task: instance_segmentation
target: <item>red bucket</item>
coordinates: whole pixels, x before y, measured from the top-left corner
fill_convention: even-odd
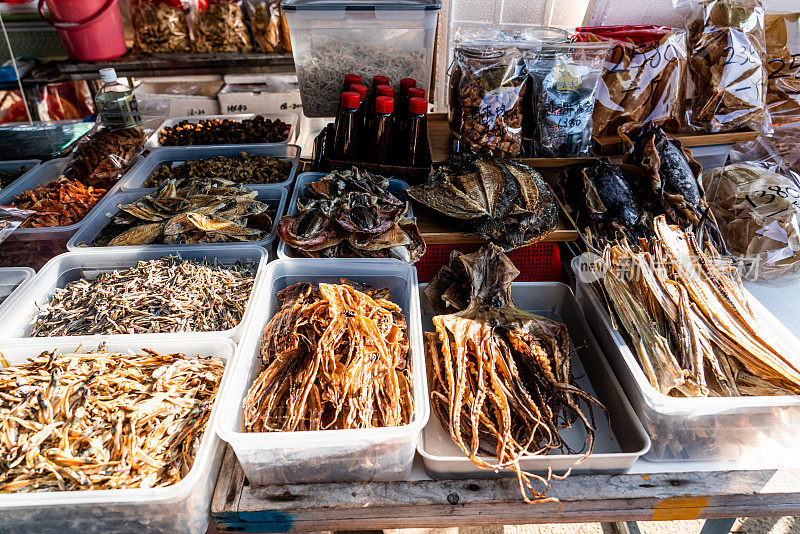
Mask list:
[[[46,22],[57,29],[70,58],[81,61],[101,61],[123,56],[126,52],[122,23],[117,0],[47,0],[47,4],[52,20],[44,15],[44,0],[39,0],[39,13]]]

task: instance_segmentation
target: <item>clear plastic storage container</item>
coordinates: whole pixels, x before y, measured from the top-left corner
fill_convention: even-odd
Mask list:
[[[264,275],[264,269],[268,261],[268,255],[265,249],[258,247],[230,244],[227,248],[197,247],[167,250],[162,249],[154,250],[148,247],[126,247],[122,250],[91,249],[62,254],[52,259],[22,288],[0,308],[0,324],[4,325],[3,335],[7,338],[26,338],[30,336],[34,320],[52,297],[56,289],[63,288],[69,283],[83,278],[92,279],[102,274],[135,266],[139,262],[175,255],[186,260],[201,260],[216,261],[225,266],[231,266],[236,263],[253,264],[256,269],[253,289],[242,319],[236,327],[224,331],[212,332],[194,332],[151,334],[136,334],[156,338],[188,338],[195,339],[199,336],[220,335],[231,338],[238,342],[248,318],[263,312],[263,299],[256,294],[256,289]],[[84,339],[88,342],[103,335],[87,336],[69,336],[65,339]],[[0,269],[0,296],[3,289],[5,269]],[[56,336],[49,339],[63,339]]]
[[[576,300],[568,286],[553,282],[512,283],[512,298],[521,309],[564,323],[567,327],[572,351],[572,372],[578,386],[601,402],[608,412],[595,408],[593,413],[596,430],[593,453],[579,464],[574,463],[581,459],[581,454],[552,454],[531,456],[520,460],[520,468],[532,472],[546,473],[549,468],[559,475],[572,468],[574,473],[616,473],[628,471],[638,458],[649,450],[650,441],[614,375],[600,348],[592,335]],[[435,479],[444,479],[501,476],[501,473],[480,469],[464,455],[437,417],[433,415],[423,431],[418,448],[427,472]],[[580,450],[587,435],[581,424],[576,424],[559,432],[563,439],[575,450]],[[424,291],[428,284],[420,284],[420,300],[422,308],[423,330],[427,332],[436,331],[431,321],[435,313]],[[509,470],[503,475],[514,476]],[[491,462],[496,462],[495,458],[486,458]]]
[[[162,146],[159,141],[160,131],[165,128],[174,126],[184,121],[192,123],[198,123],[204,120],[215,120],[213,119],[226,120],[241,121],[245,119],[251,119],[257,115],[262,115],[264,118],[273,120],[278,119],[291,126],[287,139],[278,143],[269,143],[265,145],[273,145],[293,143],[297,136],[298,114],[294,113],[271,114],[259,113],[258,114],[250,113],[248,114],[222,115],[205,115],[185,116],[169,118],[163,122],[147,140],[144,147],[157,148]],[[206,148],[218,146],[230,146],[228,145],[194,145]]]
[[[284,0],[282,5],[290,32],[304,115],[308,117],[331,117],[335,115],[346,74],[356,74],[369,83],[375,75],[388,76],[392,85],[397,87],[402,78],[413,78],[419,87],[428,91],[431,77],[435,35],[441,2],[434,0],[361,0],[346,2],[335,0]]]
[[[93,247],[89,246],[100,234],[103,229],[118,212],[117,204],[131,203],[148,194],[144,190],[122,192],[107,196],[96,206],[91,215],[86,217],[83,226],[72,237],[67,244],[68,251],[84,251],[92,248],[110,250],[134,250],[143,248],[137,246]],[[245,244],[267,247],[272,243],[276,236],[277,224],[284,212],[288,192],[285,188],[278,186],[252,186],[251,189],[257,192],[256,200],[270,204],[270,211],[274,212],[272,227],[268,236],[261,240],[255,241],[241,242]],[[231,242],[205,243],[176,245],[172,244],[163,244],[145,245],[147,249],[167,251],[177,249],[183,250],[198,247],[230,247],[241,243]]]
[[[7,173],[19,173],[17,180],[23,177],[33,169],[41,164],[41,160],[35,159],[28,159],[24,160],[20,160],[0,161],[0,172]],[[12,182],[6,185],[6,188],[14,183]]]
[[[330,174],[323,172],[308,172],[299,175],[293,189],[292,195],[286,207],[285,215],[295,215],[297,212],[297,200],[305,195],[306,191],[306,183],[317,181]],[[284,259],[297,257],[304,258],[303,256],[295,255],[294,251],[282,240],[278,239],[277,254],[279,258]],[[396,179],[389,179],[389,191],[396,193],[404,192],[410,187],[406,182]],[[408,217],[413,217],[413,206],[409,205]]]
[[[120,189],[124,191],[133,190],[144,190],[151,191],[155,188],[149,188],[144,185],[157,169],[164,165],[168,165],[173,168],[188,161],[203,160],[219,156],[232,158],[242,153],[260,156],[268,156],[293,162],[288,178],[284,181],[270,184],[245,184],[249,185],[262,185],[279,186],[290,188],[295,177],[300,158],[300,147],[293,145],[261,145],[223,145],[180,147],[165,147],[159,150],[155,150],[147,157],[139,161],[125,176],[120,182]]]
[[[22,290],[28,281],[34,276],[35,272],[32,268],[24,267],[8,267],[4,268],[0,268],[0,312],[6,308],[6,304],[10,302],[12,297],[17,290]]]
[[[372,260],[307,259],[303,260],[277,260],[268,265],[261,285],[267,288],[266,292],[258,292],[266,301],[265,313],[250,320],[245,327],[246,333],[239,346],[232,382],[221,400],[221,408],[226,417],[217,420],[217,432],[233,449],[251,485],[262,485],[288,483],[361,482],[404,479],[410,474],[419,434],[429,418],[428,392],[420,320],[420,310],[415,268],[394,259],[378,262]],[[413,421],[406,426],[353,430],[332,430],[299,432],[247,433],[242,431],[242,403],[249,388],[261,370],[260,343],[263,329],[280,307],[276,293],[297,282],[339,283],[341,278],[389,289],[391,300],[401,307],[407,322],[412,354],[410,358],[414,405]]]
[[[160,533],[169,534],[204,534],[209,523],[209,508],[224,450],[223,444],[214,432],[214,425],[220,413],[219,400],[231,377],[230,369],[226,368],[213,410],[189,473],[175,485],[157,488],[84,491],[56,491],[37,493],[0,494],[0,532],[11,534],[27,532],[42,534],[103,534],[111,532],[122,534]],[[236,346],[231,339],[214,337],[199,340],[172,340],[135,337],[122,339],[116,336],[107,336],[108,348],[113,351],[139,351],[144,347],[163,353],[179,352],[188,355],[215,356],[229,363],[233,357]],[[81,345],[75,340],[62,338],[58,340],[6,340],[0,343],[0,349],[10,363],[17,364],[46,350],[75,351]],[[82,350],[95,350],[94,346],[85,346]]]
[[[745,464],[750,468],[780,468],[784,458],[795,456],[800,425],[800,396],[775,396],[676,398],[659,393],[649,382],[620,331],[613,326],[607,309],[591,286],[582,281],[579,275],[580,258],[573,258],[572,268],[576,275],[576,296],[596,337],[622,385],[635,411],[651,438],[652,446],[644,458],[653,461],[678,461],[719,460]],[[762,326],[786,336],[795,335],[776,319]],[[763,308],[762,304],[752,297],[749,305]]]

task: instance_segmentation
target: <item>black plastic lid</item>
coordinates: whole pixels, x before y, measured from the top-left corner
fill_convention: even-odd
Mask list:
[[[362,11],[381,10],[385,9],[390,10],[436,10],[441,9],[441,1],[432,0],[358,0],[354,1],[342,0],[283,0],[282,4],[282,8],[289,11],[299,10],[351,10]]]

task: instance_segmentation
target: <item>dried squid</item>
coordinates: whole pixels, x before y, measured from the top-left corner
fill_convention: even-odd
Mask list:
[[[523,498],[528,502],[557,501],[546,497],[550,475],[546,478],[523,471],[518,463],[523,457],[557,451],[576,454],[560,437],[559,431],[575,424],[583,425],[587,433],[580,462],[592,452],[596,429],[593,421],[592,406],[603,408],[599,402],[575,386],[571,377],[569,336],[566,325],[520,310],[511,298],[511,283],[520,273],[498,246],[489,245],[475,253],[466,256],[454,251],[449,263],[426,289],[426,294],[437,309],[454,309],[456,313],[433,317],[436,332],[425,333],[432,409],[463,453],[478,467],[489,470],[508,469],[516,473]],[[497,461],[488,461],[481,456],[493,453]],[[546,487],[540,492],[534,486],[536,480]],[[580,405],[581,401],[586,406],[587,414]]]
[[[408,359],[410,346],[405,319],[400,308],[389,299],[388,292],[342,280],[341,284],[298,283],[283,290],[277,295],[283,306],[264,329],[261,345],[261,355],[264,367],[249,390],[243,404],[244,428],[249,432],[305,431],[335,429],[353,429],[400,426],[410,423],[413,413],[412,386]]]

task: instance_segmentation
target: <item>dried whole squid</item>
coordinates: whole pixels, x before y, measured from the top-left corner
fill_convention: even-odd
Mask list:
[[[574,424],[583,425],[587,434],[579,463],[592,452],[596,428],[593,423],[592,406],[603,408],[599,402],[575,386],[571,375],[569,334],[565,325],[518,309],[511,296],[511,283],[520,273],[497,246],[489,245],[467,256],[454,251],[449,262],[425,290],[436,310],[451,310],[450,315],[438,315],[432,319],[437,332],[425,333],[432,409],[464,454],[478,467],[489,470],[510,470],[517,474],[522,496],[528,502],[556,501],[547,497],[548,479],[523,471],[518,463],[525,457],[559,451],[575,454],[560,437],[559,431]],[[533,486],[536,480],[546,487],[540,491]],[[494,462],[483,458],[487,455],[494,455]],[[587,415],[579,402],[585,403]]]

